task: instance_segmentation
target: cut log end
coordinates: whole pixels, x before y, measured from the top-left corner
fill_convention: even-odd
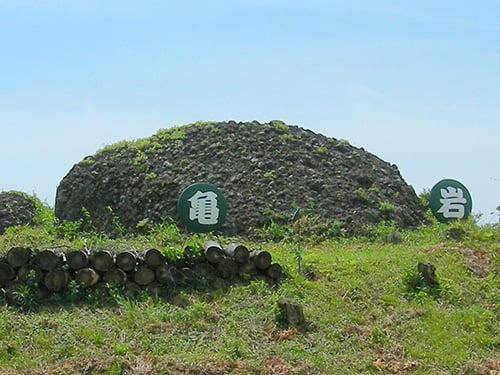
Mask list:
[[[139,265],[135,271],[134,274],[133,278],[136,283],[141,286],[146,286],[151,283],[155,280],[155,272],[150,268],[146,265]]]
[[[249,251],[247,247],[238,244],[232,243],[227,246],[224,250],[226,255],[230,257],[240,264],[243,264],[249,261]]]
[[[8,285],[15,277],[16,275],[14,270],[8,263],[0,262],[0,287],[4,287]]]
[[[250,259],[255,263],[256,267],[260,270],[265,270],[270,266],[272,262],[272,258],[270,253],[266,251],[260,250],[255,250],[250,253]]]
[[[60,292],[64,290],[68,284],[70,279],[68,272],[66,270],[59,268],[60,269],[55,269],[48,272],[45,276],[44,280],[44,284],[50,292]]]
[[[282,279],[284,276],[283,270],[281,266],[277,263],[273,263],[267,268],[266,272],[267,276],[268,276],[272,279],[277,281]]]
[[[137,264],[138,258],[138,254],[134,251],[124,251],[119,253],[118,253],[115,260],[116,266],[126,272],[129,272],[134,270]]]
[[[55,269],[63,264],[64,258],[62,255],[57,253],[53,250],[45,250],[40,252],[35,255],[33,261],[38,267],[44,271],[49,271]]]
[[[100,272],[106,272],[113,268],[114,266],[114,258],[113,254],[109,251],[105,250],[99,250],[101,251],[96,251],[91,257],[91,263],[93,267],[96,270]]]
[[[77,283],[85,285],[89,287],[96,285],[100,279],[100,276],[94,269],[90,268],[83,268],[76,272],[75,276],[75,280]]]
[[[104,282],[114,286],[118,286],[126,284],[127,280],[128,280],[127,275],[122,269],[118,268],[112,268],[105,273],[103,277]]]
[[[71,269],[76,271],[80,269],[88,267],[89,261],[89,256],[87,251],[81,250],[74,250],[76,251],[71,251],[66,254],[66,261],[68,265]]]
[[[32,259],[33,252],[30,248],[22,247],[12,247],[7,254],[7,263],[15,269],[17,269],[28,263]]]
[[[152,248],[147,250],[142,254],[142,258],[145,264],[152,269],[155,269],[166,262],[166,258],[165,257],[158,249]]]

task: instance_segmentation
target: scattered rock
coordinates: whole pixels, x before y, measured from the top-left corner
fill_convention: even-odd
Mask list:
[[[385,241],[387,243],[398,244],[402,243],[402,236],[401,232],[396,230],[392,232],[386,236]]]
[[[0,234],[4,233],[6,229],[12,226],[20,225],[31,224],[34,218],[36,211],[36,206],[33,198],[24,193],[15,191],[11,191],[7,192],[0,192]]]
[[[447,229],[446,234],[448,238],[458,241],[463,240],[465,237],[466,233],[464,229],[460,228],[450,227],[452,228]]]
[[[291,326],[302,325],[305,321],[302,305],[296,302],[291,301],[287,299],[280,298],[277,302],[280,312],[282,318],[287,325]]]
[[[438,286],[438,281],[435,272],[436,269],[434,265],[430,263],[427,263],[419,262],[417,266],[418,271],[422,277],[424,282],[426,286],[430,287],[434,287]]]

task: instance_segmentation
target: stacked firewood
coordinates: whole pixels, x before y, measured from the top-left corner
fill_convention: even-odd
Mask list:
[[[129,295],[135,295],[144,290],[160,295],[167,294],[176,288],[203,283],[212,289],[221,289],[229,284],[258,278],[273,283],[279,281],[284,275],[282,267],[273,261],[270,253],[263,250],[250,250],[243,245],[232,243],[224,247],[213,241],[206,241],[198,252],[187,245],[181,258],[169,261],[162,252],[153,248],[139,252],[130,250],[117,252],[103,249],[95,250],[65,250],[51,249],[39,251],[24,247],[12,247],[4,257],[0,259],[0,286],[5,292],[8,302],[21,285],[30,281],[38,286],[41,295],[49,296],[55,293],[63,293],[71,282],[100,291],[106,290],[110,286],[120,287]]]

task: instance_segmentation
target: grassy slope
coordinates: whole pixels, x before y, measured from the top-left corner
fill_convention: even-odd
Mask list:
[[[290,276],[277,287],[272,288],[260,281],[215,292],[203,290],[180,291],[176,299],[165,300],[146,297],[134,301],[116,294],[110,303],[90,302],[44,305],[29,313],[0,303],[0,374],[73,373],[98,374],[189,374],[376,374],[399,373],[426,374],[495,374],[500,372],[500,257],[499,228],[466,226],[467,237],[461,242],[445,239],[445,226],[436,225],[403,234],[403,244],[386,244],[378,238],[326,241],[302,244],[302,273],[297,272],[296,246],[293,241],[267,242],[252,244],[270,251],[276,261],[285,267]],[[90,242],[116,248],[156,246],[168,251],[169,241],[180,248],[186,241],[201,241],[174,233],[168,227],[158,228],[148,236],[116,241],[99,238],[59,238],[47,227],[12,228],[0,238],[0,251],[4,252],[14,245],[48,246],[59,243],[77,246]],[[432,262],[436,267],[441,289],[438,298],[427,290],[408,290],[408,281],[415,276],[417,261]],[[307,323],[304,327],[285,327],[280,323],[276,302],[282,296],[303,304]],[[223,245],[230,239],[218,238]]]

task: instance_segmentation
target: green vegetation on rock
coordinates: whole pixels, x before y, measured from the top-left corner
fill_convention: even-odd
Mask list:
[[[107,152],[132,150],[133,151],[139,151],[151,154],[159,153],[164,149],[160,142],[180,140],[185,139],[185,128],[192,125],[190,125],[176,126],[166,129],[161,129],[157,131],[157,133],[150,137],[130,141],[124,140],[106,146],[97,151],[95,155]],[[205,123],[196,123],[197,126]]]
[[[227,235],[246,235],[254,228],[261,228],[269,222],[259,214],[265,208],[286,216],[293,205],[308,206],[314,205],[318,221],[326,227],[333,219],[340,223],[345,231],[354,234],[367,225],[375,225],[382,221],[393,220],[406,229],[421,224],[424,218],[422,207],[413,189],[403,180],[397,168],[364,150],[308,130],[276,120],[263,124],[256,122],[200,122],[160,130],[150,137],[131,141],[123,141],[106,147],[77,164],[63,179],[57,189],[55,208],[57,218],[62,221],[77,221],[81,219],[81,207],[86,207],[94,221],[95,228],[109,234],[115,229],[112,219],[105,210],[106,206],[113,207],[113,212],[128,231],[134,231],[138,222],[148,219],[150,223],[159,223],[162,219],[176,218],[176,199],[187,186],[200,181],[209,182],[224,192],[231,212],[220,231]]]

